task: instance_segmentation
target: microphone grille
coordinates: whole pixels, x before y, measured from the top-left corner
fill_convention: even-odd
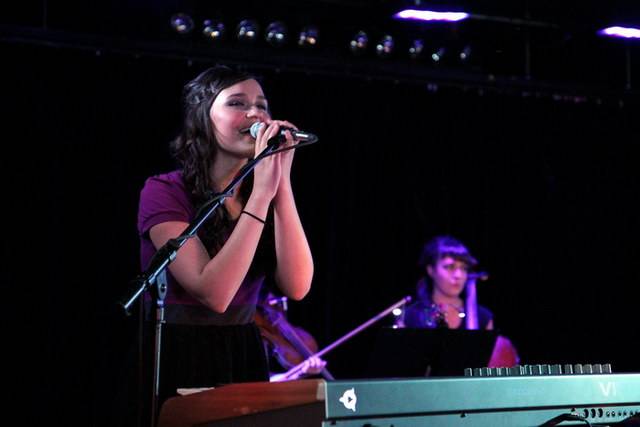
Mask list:
[[[250,128],[250,133],[251,135],[254,139],[257,138],[258,133],[261,127],[265,123],[260,122],[256,122],[252,124]]]

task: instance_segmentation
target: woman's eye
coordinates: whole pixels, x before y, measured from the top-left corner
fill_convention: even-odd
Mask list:
[[[248,104],[243,101],[229,101],[227,104],[228,106],[233,107],[246,109],[250,109],[252,105]],[[255,104],[255,107],[260,110],[267,111],[268,109],[266,105],[262,104]]]

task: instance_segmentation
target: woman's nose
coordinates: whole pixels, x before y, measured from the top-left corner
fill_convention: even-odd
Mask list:
[[[267,118],[268,116],[267,112],[263,109],[256,107],[258,106],[253,106],[248,109],[247,113],[247,117],[256,117],[262,119]]]

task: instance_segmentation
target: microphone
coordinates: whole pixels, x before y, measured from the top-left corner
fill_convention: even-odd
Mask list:
[[[468,274],[468,279],[474,279],[480,281],[485,281],[489,279],[489,274],[486,272],[472,272]]]
[[[290,132],[294,140],[304,142],[314,142],[318,139],[316,135],[310,133],[297,130],[290,128],[284,127],[280,127],[279,132],[277,135],[269,139],[267,143],[268,146],[278,145],[286,140],[285,134],[286,130]],[[257,138],[258,132],[261,126],[266,124],[262,122],[255,122],[250,128],[250,133],[253,138]]]

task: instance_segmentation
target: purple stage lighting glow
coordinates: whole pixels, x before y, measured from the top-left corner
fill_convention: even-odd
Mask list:
[[[406,9],[395,14],[393,17],[397,19],[417,20],[426,21],[444,21],[453,22],[463,20],[469,17],[469,13],[459,12],[441,12],[424,10]]]
[[[614,27],[609,27],[598,31],[598,34],[608,36],[614,37],[629,38],[640,38],[640,29],[636,28],[628,27],[612,26]]]

